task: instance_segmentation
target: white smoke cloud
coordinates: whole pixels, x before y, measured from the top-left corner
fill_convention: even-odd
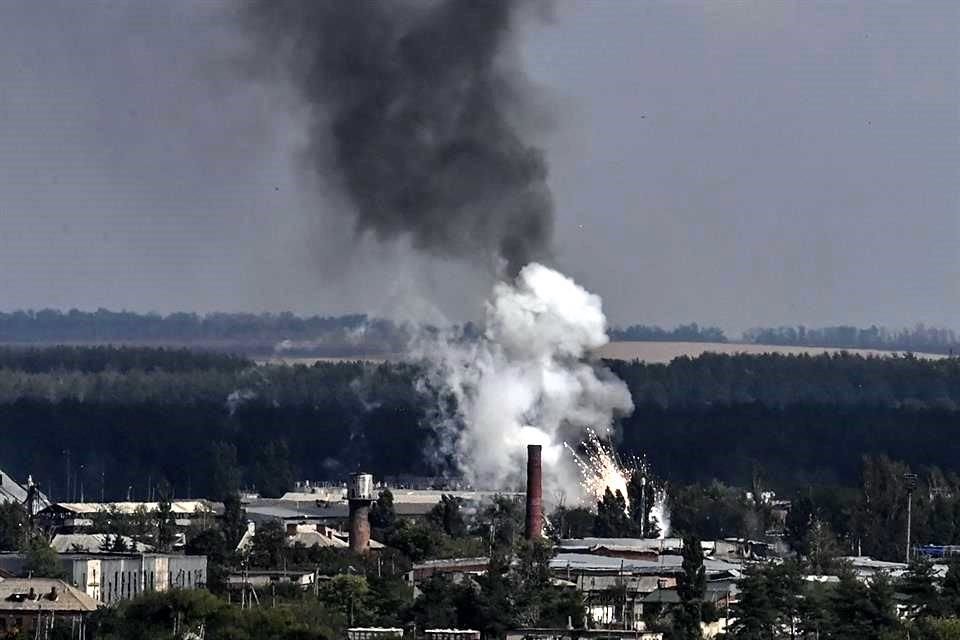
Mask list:
[[[599,297],[591,294],[563,274],[533,262],[522,269],[513,283],[497,283],[486,306],[485,331],[480,341],[467,343],[441,338],[422,344],[418,354],[433,365],[424,387],[454,396],[456,408],[439,416],[442,454],[454,457],[462,474],[479,486],[502,488],[519,484],[523,472],[526,444],[543,444],[545,490],[574,495],[580,493],[576,470],[563,453],[563,441],[578,442],[587,427],[606,434],[615,416],[633,411],[632,400],[625,384],[591,358],[591,351],[607,343],[606,322]]]

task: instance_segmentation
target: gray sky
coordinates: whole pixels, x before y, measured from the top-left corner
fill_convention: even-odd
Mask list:
[[[547,149],[557,210],[557,264],[602,298],[613,323],[716,323],[730,330],[781,323],[910,325],[916,322],[960,327],[960,2],[629,2],[625,0],[560,1],[552,24],[529,26],[521,36],[525,66],[551,116],[530,124],[533,137]],[[423,315],[428,304],[457,319],[478,313],[490,276],[367,241],[355,243],[340,198],[303,178],[294,159],[302,137],[297,101],[242,78],[235,63],[243,42],[220,2],[6,0],[0,11],[0,308],[124,308],[136,310],[284,310],[328,314],[363,311],[384,315]]]

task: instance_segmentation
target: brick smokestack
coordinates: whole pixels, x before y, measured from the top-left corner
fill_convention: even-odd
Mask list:
[[[527,466],[526,511],[526,519],[525,538],[530,541],[540,539],[542,535],[543,525],[542,482],[542,466],[541,459],[542,449],[541,445],[528,445]]]
[[[349,508],[349,545],[352,552],[359,554],[365,553],[369,550],[370,534],[369,512],[373,501],[373,479],[370,474],[362,473],[356,473],[351,475],[347,493]]]
[[[369,550],[370,536],[370,526],[369,519],[370,503],[355,501],[350,501],[349,504],[350,515],[349,544],[352,552],[359,554],[365,553]]]

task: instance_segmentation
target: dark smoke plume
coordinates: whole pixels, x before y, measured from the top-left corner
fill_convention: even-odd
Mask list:
[[[528,262],[548,255],[552,229],[552,205],[546,182],[547,169],[542,151],[525,143],[508,116],[512,109],[521,108],[524,89],[510,68],[510,34],[522,2],[509,0],[255,0],[248,4],[245,17],[262,48],[280,60],[310,110],[312,125],[307,156],[311,169],[341,184],[356,209],[358,232],[373,231],[380,240],[409,235],[416,248],[437,254],[479,260],[502,259],[512,275]]]

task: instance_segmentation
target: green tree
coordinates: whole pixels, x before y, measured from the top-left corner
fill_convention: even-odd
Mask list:
[[[554,525],[557,539],[590,537],[593,533],[596,517],[589,509],[582,507],[571,508],[560,506],[550,515],[550,520]]]
[[[643,538],[658,538],[660,531],[660,525],[651,513],[656,501],[656,487],[653,479],[644,473],[635,473],[628,484],[627,489],[627,496],[629,500],[629,512],[634,531]]]
[[[401,520],[387,540],[387,544],[391,547],[398,550],[411,560],[417,562],[431,556],[440,542],[438,533],[427,525],[407,520]]]
[[[209,461],[210,467],[210,488],[209,495],[213,500],[222,501],[228,496],[235,494],[240,491],[242,473],[238,463],[236,446],[231,443],[219,441],[211,444]]]
[[[840,552],[836,537],[828,523],[815,517],[808,530],[802,546],[806,551],[806,556],[810,569],[814,574],[822,575],[833,570]]]
[[[607,488],[602,499],[597,504],[597,515],[594,528],[594,535],[598,537],[605,537],[609,538],[630,536],[633,531],[633,524],[628,515],[626,499],[619,490],[615,493]]]
[[[0,503],[0,550],[12,551],[21,548],[30,532],[29,522],[26,510],[21,504],[14,502]]]
[[[776,629],[777,615],[771,595],[769,576],[767,571],[761,565],[752,565],[747,567],[738,585],[740,592],[737,603],[733,610],[734,623],[730,626],[733,637],[739,640],[766,640],[774,638]]]
[[[487,540],[494,554],[505,555],[510,555],[524,526],[524,512],[517,500],[503,495],[496,495],[491,502],[482,510],[479,519],[478,533]]]
[[[922,617],[939,617],[945,614],[945,605],[937,584],[937,580],[933,563],[927,558],[923,556],[915,556],[909,565],[898,586],[898,590],[908,598],[907,605],[910,618],[915,619]]]
[[[826,638],[832,623],[829,594],[833,586],[815,582],[806,586],[803,590],[798,609],[798,615],[799,623],[798,628],[803,638]]]
[[[290,490],[294,483],[294,474],[289,458],[289,449],[287,443],[283,440],[270,442],[259,451],[253,472],[253,478],[261,496],[267,498],[278,498]]]
[[[397,518],[394,505],[394,500],[393,495],[389,488],[385,488],[379,494],[377,501],[372,505],[369,517],[370,523],[372,528],[381,532],[383,537],[386,537],[392,529],[396,526]]]
[[[874,576],[869,586],[863,585],[849,568],[842,568],[838,582],[829,598],[830,620],[827,630],[828,637],[838,640],[880,640],[885,634],[895,630],[898,625],[894,606],[893,589],[888,577],[881,572]]]
[[[960,617],[960,561],[954,559],[949,563],[947,572],[942,582],[940,595],[946,615],[954,617]]]
[[[154,514],[156,537],[156,550],[162,553],[167,553],[171,551],[176,538],[177,528],[175,515],[172,510],[172,505],[169,488],[166,487],[161,489],[157,508]]]
[[[25,560],[24,571],[29,575],[34,577],[57,578],[63,577],[64,573],[59,556],[43,536],[38,535],[31,538],[25,547]]]
[[[149,512],[143,504],[137,506],[129,517],[121,513],[115,507],[111,507],[110,521],[112,532],[117,535],[128,535],[139,542],[145,542],[156,537],[156,514]]]
[[[120,535],[109,536],[111,534],[106,534],[100,547],[103,551],[123,553],[131,550],[128,546],[124,537]]]
[[[699,539],[694,536],[688,536],[683,539],[682,557],[682,572],[679,577],[677,590],[680,600],[680,604],[673,616],[673,638],[680,640],[700,640],[702,636],[701,624],[703,615],[703,604],[706,587],[706,579],[703,561],[703,551]]]
[[[418,629],[435,628],[454,628],[459,624],[458,604],[455,600],[456,595],[465,596],[460,594],[449,577],[437,574],[417,585],[421,593],[408,612],[408,618],[415,623]],[[468,603],[469,607],[476,606],[472,603]]]
[[[207,557],[207,588],[216,593],[223,593],[226,588],[226,577],[229,572],[227,566],[232,550],[228,546],[222,530],[218,528],[209,528],[198,531],[188,539],[184,550],[186,555],[202,555]]]
[[[862,465],[861,486],[862,496],[856,519],[858,532],[862,540],[863,553],[884,560],[897,560],[902,558],[906,525],[905,518],[905,507],[907,500],[907,490],[902,476],[910,470],[906,465],[891,460],[886,456],[864,456]]]
[[[812,499],[806,493],[795,496],[791,503],[785,522],[785,540],[796,553],[802,557],[806,557],[810,554],[807,545],[809,541],[810,530],[815,518],[815,507]]]
[[[512,577],[514,585],[515,600],[519,622],[525,625],[534,625],[539,622],[543,606],[549,597],[548,593],[551,588],[549,563],[553,554],[551,544],[543,539],[534,541],[524,541],[518,544],[516,550],[516,563],[514,564]]]
[[[427,516],[427,520],[435,527],[452,537],[463,537],[467,531],[462,511],[463,499],[445,494],[441,496],[441,501],[431,509]]]
[[[249,555],[249,561],[252,566],[273,569],[284,568],[284,556],[286,548],[286,531],[280,522],[271,520],[258,526],[254,535]]]
[[[326,602],[330,603],[345,616],[349,625],[364,624],[372,616],[371,605],[368,601],[370,593],[370,588],[366,578],[362,576],[350,575],[337,575],[324,585],[322,599]]]
[[[232,552],[236,548],[246,531],[247,527],[246,514],[242,506],[241,500],[238,493],[229,493],[224,500],[224,512],[221,522],[221,526],[226,544]]]

